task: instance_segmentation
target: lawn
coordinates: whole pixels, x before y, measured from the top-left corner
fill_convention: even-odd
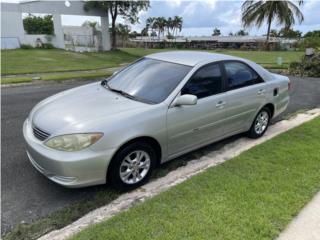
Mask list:
[[[120,50],[100,53],[79,53],[56,49],[45,50],[41,49],[32,49],[25,50],[21,49],[13,50],[1,50],[2,57],[1,66],[2,84],[14,83],[31,82],[34,74],[42,80],[58,80],[94,78],[108,76],[112,73],[105,68],[119,67],[121,65],[129,63],[141,57],[152,53],[164,51],[171,51],[175,49],[153,49],[131,48],[125,48]],[[303,54],[303,52],[273,51],[275,52],[260,51],[219,50],[217,50],[212,52],[222,53],[246,58],[254,61],[269,69],[287,69],[290,62],[298,60]],[[281,66],[276,64],[277,57],[282,57],[283,63]]]
[[[320,117],[312,121],[278,136],[241,154],[237,157],[192,178],[151,199],[115,216],[107,221],[89,227],[72,238],[74,240],[87,239],[131,239],[223,239],[270,240],[275,238],[302,208],[320,189],[320,143],[319,139],[320,129]]]
[[[130,63],[138,58],[154,52],[165,51],[169,51],[174,49],[151,49],[128,48],[117,51],[113,51],[101,53],[79,53],[56,49],[45,50],[39,49],[25,50],[21,49],[13,50],[1,50],[2,59],[1,66],[2,70],[1,75],[35,73],[58,72],[82,70],[88,70],[106,68],[119,66],[121,64]],[[247,58],[259,63],[268,68],[287,68],[289,62],[298,60],[303,54],[303,52],[296,52],[280,51],[274,52],[252,51],[220,50],[222,51],[211,51]],[[276,61],[279,56],[283,58],[283,65],[281,66],[276,65]]]
[[[56,49],[45,50],[41,49],[34,49],[28,50],[18,49],[16,50],[2,50],[1,53],[2,57],[1,66],[2,75],[14,74],[35,73],[54,72],[97,69],[113,67],[119,66],[119,64],[128,63],[134,61],[136,57],[122,51],[114,51],[102,53],[79,53]]]
[[[104,78],[112,75],[112,72],[104,69],[99,69],[94,71],[68,72],[45,73],[40,73],[36,76],[41,78],[38,80],[51,81],[60,81],[74,79],[80,80],[83,79],[97,78],[102,77]],[[32,82],[33,80],[33,76],[31,75],[26,75],[24,76],[15,76],[5,77],[1,79],[1,84],[10,84],[23,83]]]

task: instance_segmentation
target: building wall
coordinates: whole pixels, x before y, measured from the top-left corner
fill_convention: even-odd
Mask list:
[[[64,34],[77,35],[85,35],[85,36],[89,35],[93,35],[93,29],[90,27],[74,26],[62,26]]]
[[[71,6],[67,8],[64,4],[64,1],[33,1],[29,2],[21,2],[20,4],[10,3],[5,3],[1,2],[1,48],[18,48],[22,44],[29,44],[34,46],[37,37],[46,42],[45,36],[29,35],[26,34],[23,28],[22,13],[35,13],[52,14],[54,23],[55,35],[52,39],[51,43],[56,47],[61,48],[65,48],[64,39],[64,32],[61,23],[61,14],[69,15],[100,16],[101,18],[102,27],[101,40],[99,49],[104,50],[102,51],[110,50],[110,38],[108,30],[109,21],[107,11],[91,10],[87,12],[83,10],[83,1],[71,1]]]
[[[20,8],[18,4],[7,4],[1,3],[1,48],[9,48],[7,49],[15,48],[19,47],[20,43],[24,43],[24,30],[22,22],[22,15],[20,11]]]

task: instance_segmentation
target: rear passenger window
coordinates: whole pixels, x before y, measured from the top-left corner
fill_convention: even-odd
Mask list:
[[[249,67],[246,64],[238,62],[226,62],[224,64],[227,76],[227,79],[228,89],[235,89],[263,82],[262,78],[254,71]]]
[[[191,78],[182,89],[181,94],[189,94],[196,95],[199,99],[202,98],[210,96],[221,92],[222,88],[222,76],[219,64],[209,64],[199,69]]]

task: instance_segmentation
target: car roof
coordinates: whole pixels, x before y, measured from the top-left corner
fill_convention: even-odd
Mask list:
[[[264,80],[269,81],[275,78],[273,76],[269,71],[265,69],[261,66],[247,59],[232,56],[223,54],[211,53],[206,52],[202,51],[169,51],[167,52],[163,52],[152,54],[145,56],[148,58],[165,61],[180,64],[191,66],[196,66],[194,65],[210,62],[220,61],[227,60],[239,60],[247,64],[253,68]]]
[[[211,53],[199,51],[169,51],[167,52],[163,52],[152,54],[145,56],[148,58],[170,62],[186,65],[190,66],[194,66],[202,62],[228,60],[246,60],[239,58],[223,54]]]

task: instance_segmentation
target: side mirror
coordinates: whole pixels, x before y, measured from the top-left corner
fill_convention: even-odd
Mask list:
[[[197,103],[197,96],[188,94],[186,94],[184,95],[178,96],[175,100],[173,106],[192,105],[196,105]]]

